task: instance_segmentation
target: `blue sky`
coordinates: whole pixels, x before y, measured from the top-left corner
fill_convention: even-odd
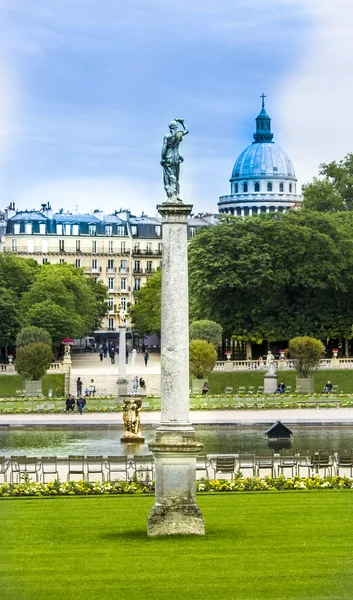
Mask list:
[[[181,178],[181,195],[185,201],[193,203],[196,211],[216,210],[218,196],[229,192],[229,179],[234,161],[243,148],[252,141],[255,118],[260,108],[260,94],[264,91],[276,141],[292,157],[300,183],[312,179],[320,162],[342,157],[352,149],[353,126],[350,122],[350,101],[353,82],[353,51],[348,47],[352,32],[353,11],[349,0],[209,0],[128,0],[0,0],[0,31],[2,42],[0,50],[0,208],[13,199],[19,208],[35,208],[49,200],[55,209],[90,211],[96,208],[112,211],[121,207],[130,207],[137,215],[143,210],[152,215],[164,195],[159,157],[162,139],[172,118],[182,116],[190,130],[181,150],[185,158]]]

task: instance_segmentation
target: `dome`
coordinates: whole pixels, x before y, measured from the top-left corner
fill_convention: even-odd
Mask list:
[[[273,142],[254,142],[243,151],[237,159],[234,165],[232,173],[231,181],[238,179],[273,177],[288,178],[295,179],[295,173],[293,165],[286,153],[278,146]]]

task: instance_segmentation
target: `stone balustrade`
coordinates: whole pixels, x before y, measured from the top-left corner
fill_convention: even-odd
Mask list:
[[[255,370],[259,370],[265,372],[268,370],[265,362],[260,363],[256,360],[228,360],[224,361],[217,361],[213,371],[220,372],[244,371]],[[353,357],[343,358],[321,359],[320,362],[319,369],[353,369]],[[285,370],[290,370],[294,369],[294,361],[289,359],[280,359],[275,361],[275,365],[278,369]]]
[[[0,364],[0,376],[3,375],[17,375],[14,364]],[[61,362],[53,362],[47,371],[47,374],[59,373],[63,373],[64,372],[63,363]]]

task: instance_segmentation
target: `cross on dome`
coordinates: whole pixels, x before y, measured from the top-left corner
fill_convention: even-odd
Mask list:
[[[266,96],[263,92],[262,95],[260,97],[262,100],[262,108],[265,108],[265,100]]]

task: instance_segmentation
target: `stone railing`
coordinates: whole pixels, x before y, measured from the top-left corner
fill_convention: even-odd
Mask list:
[[[6,375],[11,374],[9,375],[17,374],[14,364],[0,364],[0,376],[2,375]],[[53,362],[47,371],[47,374],[59,373],[63,373],[64,371],[62,362]]]
[[[61,362],[53,362],[47,371],[48,374],[55,373],[62,373],[63,371],[63,363]]]
[[[229,360],[224,361],[217,361],[213,371],[219,372],[228,371],[244,371],[259,370],[265,372],[268,370],[265,362],[260,363],[256,360]],[[319,369],[353,369],[353,358],[333,358],[331,359],[321,359]],[[293,360],[287,359],[280,359],[275,361],[275,366],[281,370],[289,370],[294,369],[294,364]]]

